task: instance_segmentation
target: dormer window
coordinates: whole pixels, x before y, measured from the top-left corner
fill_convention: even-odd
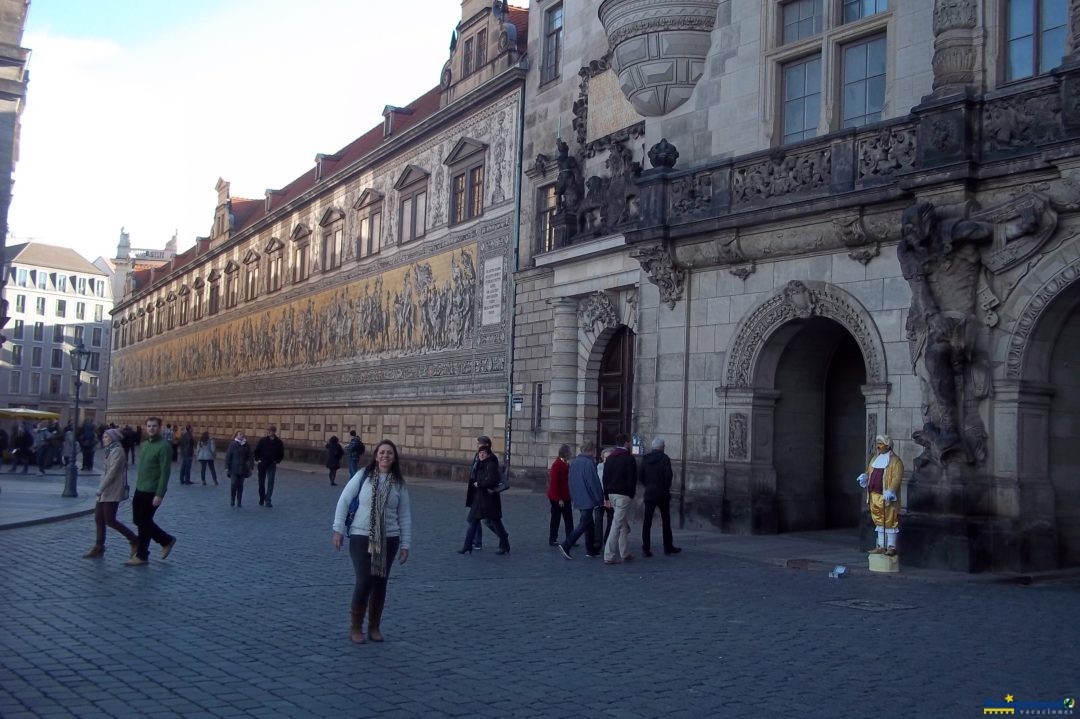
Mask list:
[[[475,70],[478,71],[482,69],[487,62],[487,29],[482,29],[477,33],[476,38],[475,61]]]
[[[380,249],[382,233],[382,222],[383,194],[369,188],[364,191],[353,206],[358,213],[357,259],[361,259],[377,253]]]
[[[337,208],[328,208],[320,220],[322,231],[321,245],[320,249],[321,269],[324,273],[334,270],[340,266],[342,258],[344,227],[344,212]]]
[[[414,165],[409,165],[395,184],[395,188],[399,193],[399,222],[400,242],[405,243],[423,237],[426,233],[427,188],[429,176],[427,172]]]
[[[475,42],[473,38],[469,38],[465,40],[463,51],[462,66],[462,71],[463,77],[466,77],[473,72],[473,51]]]
[[[383,112],[384,119],[383,132],[384,138],[391,136],[395,130],[394,123],[394,119],[395,115],[408,115],[412,114],[412,110],[408,108],[402,108],[390,105],[385,105]]]

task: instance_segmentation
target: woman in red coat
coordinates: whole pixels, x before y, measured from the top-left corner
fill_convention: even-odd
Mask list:
[[[549,481],[547,487],[547,495],[550,505],[549,546],[555,546],[559,544],[557,537],[560,516],[564,523],[566,536],[569,536],[573,528],[573,520],[568,480],[569,472],[569,462],[572,452],[570,445],[564,444],[559,448],[558,455],[549,469]]]

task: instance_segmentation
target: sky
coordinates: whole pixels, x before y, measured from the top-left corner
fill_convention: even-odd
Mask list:
[[[230,181],[232,197],[263,198],[266,189],[282,187],[313,167],[316,153],[333,153],[381,122],[384,105],[403,106],[438,84],[454,27],[461,18],[460,0],[78,0],[31,0],[22,45],[32,51],[9,225],[8,245],[32,240],[74,248],[87,258],[114,257],[121,227],[129,232],[133,248],[159,249],[176,232],[180,251],[194,244],[195,237],[210,234],[218,177]]]

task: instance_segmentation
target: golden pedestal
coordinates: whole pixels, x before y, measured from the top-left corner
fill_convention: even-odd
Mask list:
[[[882,554],[868,554],[869,564],[869,570],[872,572],[895,573],[899,573],[899,565],[898,556],[890,556]]]

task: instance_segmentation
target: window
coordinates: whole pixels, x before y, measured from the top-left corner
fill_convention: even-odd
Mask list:
[[[26,296],[22,294],[18,294],[16,297],[16,304],[15,308],[17,312],[25,313],[26,309]]]
[[[34,372],[30,374],[29,387],[29,394],[40,394],[41,390],[41,374]]]
[[[541,71],[541,84],[556,80],[560,75],[563,27],[563,8],[561,3],[545,11],[544,17],[544,30],[543,53]]]
[[[23,361],[23,347],[14,343],[11,347],[11,364],[14,366],[21,366]]]
[[[453,176],[451,184],[453,195],[451,205],[451,224],[458,223],[480,216],[483,211],[483,201],[484,167],[482,163]]]
[[[816,55],[812,57],[792,62],[783,67],[783,143],[812,138],[816,135],[820,113],[821,89],[821,57]]]
[[[35,307],[37,315],[45,315],[46,307],[46,301],[44,297],[38,297],[35,301]]]
[[[538,254],[555,250],[555,227],[554,222],[556,214],[557,198],[555,184],[550,184],[538,189],[537,203],[536,250]]]
[[[155,314],[156,325],[155,334],[161,334],[164,330],[165,311],[160,304],[157,304],[155,308]]]
[[[259,272],[260,274],[259,262],[256,260],[248,264],[245,269],[244,292],[244,297],[245,301],[250,301],[256,299],[258,295],[259,281]]]
[[[282,285],[282,272],[283,262],[282,253],[279,251],[270,256],[269,263],[268,291],[272,292],[280,289]]]
[[[80,343],[84,342],[85,337],[84,330],[85,330],[84,326],[79,325],[75,325],[74,328],[73,344],[77,345]]]
[[[187,325],[189,314],[190,296],[187,290],[180,296],[179,304],[180,302],[179,322],[181,326]]]
[[[1064,54],[1067,37],[1068,21],[1068,3],[1064,0],[1010,0],[1007,4],[1006,33],[1007,60],[1006,65],[1006,81],[1014,81],[1046,73],[1061,64]]]
[[[376,253],[379,249],[379,244],[381,233],[381,211],[370,211],[370,214],[360,218],[359,229],[359,238],[358,257],[366,257]]]
[[[52,341],[55,343],[64,343],[64,325],[60,324],[53,325],[53,334]]]
[[[97,397],[99,392],[99,378],[95,376],[90,376],[88,379],[88,398],[92,399]]]
[[[843,0],[843,23],[849,23],[887,10],[887,0]]]
[[[100,356],[101,356],[99,352],[91,352],[89,358],[88,371],[100,371]]]
[[[198,320],[202,318],[203,312],[203,285],[200,283],[196,283],[193,295],[193,319]]]
[[[66,300],[56,300],[55,311],[55,316],[62,318],[66,316]]]
[[[167,304],[167,311],[166,328],[171,331],[175,326],[175,316],[176,314],[175,297]]]
[[[847,45],[842,48],[842,65],[843,79],[842,98],[842,113],[843,127],[857,127],[880,120],[885,98],[886,44],[884,35]]]
[[[21,392],[21,371],[13,371],[10,373],[9,386],[9,393],[18,394]]]
[[[479,72],[487,62],[487,32],[485,28],[478,32],[476,37],[475,60],[475,70]]]
[[[98,297],[105,297],[105,281],[101,279],[96,279],[98,280],[94,280],[94,294]]]
[[[57,396],[61,394],[61,376],[56,374],[51,374],[49,377],[49,389],[48,391],[50,395]]]
[[[343,229],[340,222],[323,233],[322,240],[322,271],[325,272],[335,269],[340,266],[343,235]]]
[[[59,348],[53,348],[51,352],[51,359],[50,368],[59,369],[63,367],[63,350]]]
[[[85,303],[81,302],[77,302],[75,306],[75,318],[78,320],[84,320],[86,307]]]
[[[101,327],[92,328],[91,342],[91,346],[100,347],[102,344],[103,331]]]
[[[423,237],[426,233],[426,182],[419,186],[402,191],[400,224],[401,230],[400,234],[402,243]]]
[[[83,277],[77,277],[76,280],[77,291],[76,289],[77,294],[82,295],[87,294],[87,287],[88,285],[87,278]]]
[[[46,272],[42,270],[35,271],[36,287],[39,289],[44,290],[48,289],[48,276]]]
[[[535,382],[533,385],[532,427],[533,431],[542,429],[543,423],[543,383]]]
[[[43,347],[31,347],[31,367],[41,367],[43,359]]]
[[[23,339],[24,333],[24,321],[20,319],[15,319],[13,325],[13,339],[19,340]]]
[[[220,308],[220,286],[215,282],[209,285],[209,294],[208,311],[210,315],[217,314]]]
[[[56,289],[58,292],[65,293],[67,292],[68,278],[67,276],[58,274],[56,280]]]
[[[16,285],[20,287],[29,287],[29,270],[22,268],[17,268],[16,273]]]
[[[473,72],[473,59],[474,39],[470,38],[465,40],[462,63],[462,76],[466,77]]]
[[[782,41],[784,45],[822,32],[823,0],[795,0],[782,5],[782,20],[783,24]]]
[[[307,279],[309,274],[308,261],[308,251],[309,247],[306,243],[294,248],[293,259],[293,280],[296,284]]]
[[[94,321],[99,322],[103,321],[103,305],[95,305],[94,310]]]
[[[235,307],[238,303],[239,294],[238,271],[238,267],[231,271],[227,270],[225,278],[225,304],[226,308],[230,308]]]
[[[44,337],[44,322],[35,322],[34,325],[33,340],[39,342],[43,341]]]

